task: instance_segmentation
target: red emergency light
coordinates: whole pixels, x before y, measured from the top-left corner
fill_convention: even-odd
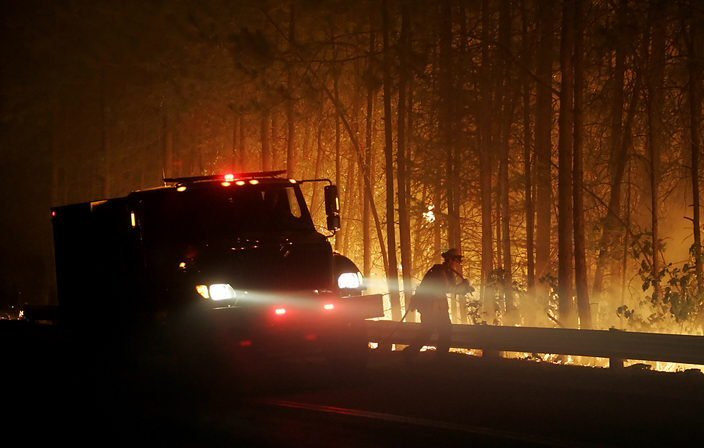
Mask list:
[[[285,169],[276,171],[249,172],[237,173],[232,173],[209,175],[174,178],[163,178],[164,183],[171,184],[185,184],[204,181],[210,181],[231,182],[237,179],[269,178],[274,178],[282,175],[286,173]]]

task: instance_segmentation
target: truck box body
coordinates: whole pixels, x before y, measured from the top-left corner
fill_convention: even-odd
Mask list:
[[[110,309],[116,310],[116,304],[133,306],[136,298],[133,293],[137,290],[139,277],[134,237],[130,233],[130,218],[126,197],[107,201],[89,202],[59,207],[53,210],[53,220],[58,296],[62,317],[76,317],[84,315],[102,315]]]

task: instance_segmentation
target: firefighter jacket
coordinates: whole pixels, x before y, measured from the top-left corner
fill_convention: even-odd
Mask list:
[[[457,283],[457,275],[444,264],[435,264],[425,275],[420,284],[416,290],[411,303],[411,309],[417,309],[420,313],[439,312],[448,312],[448,307],[447,294],[462,293],[461,289],[465,287],[466,279]]]

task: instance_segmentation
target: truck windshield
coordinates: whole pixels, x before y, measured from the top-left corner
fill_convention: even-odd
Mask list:
[[[272,184],[223,187],[217,184],[190,188],[183,192],[170,192],[155,206],[145,207],[145,225],[155,231],[164,232],[168,234],[177,233],[189,239],[194,237],[208,240],[227,239],[242,233],[264,232],[309,231],[315,229],[300,191],[295,185]]]

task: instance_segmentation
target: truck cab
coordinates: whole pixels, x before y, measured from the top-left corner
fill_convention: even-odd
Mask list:
[[[134,231],[141,246],[141,254],[146,276],[164,280],[144,285],[158,307],[175,300],[205,300],[210,302],[241,301],[249,299],[256,294],[281,294],[298,292],[333,291],[335,287],[332,250],[327,238],[316,231],[297,182],[278,178],[253,178],[218,182],[205,181],[178,184],[175,188],[153,190],[128,196],[135,219]]]

